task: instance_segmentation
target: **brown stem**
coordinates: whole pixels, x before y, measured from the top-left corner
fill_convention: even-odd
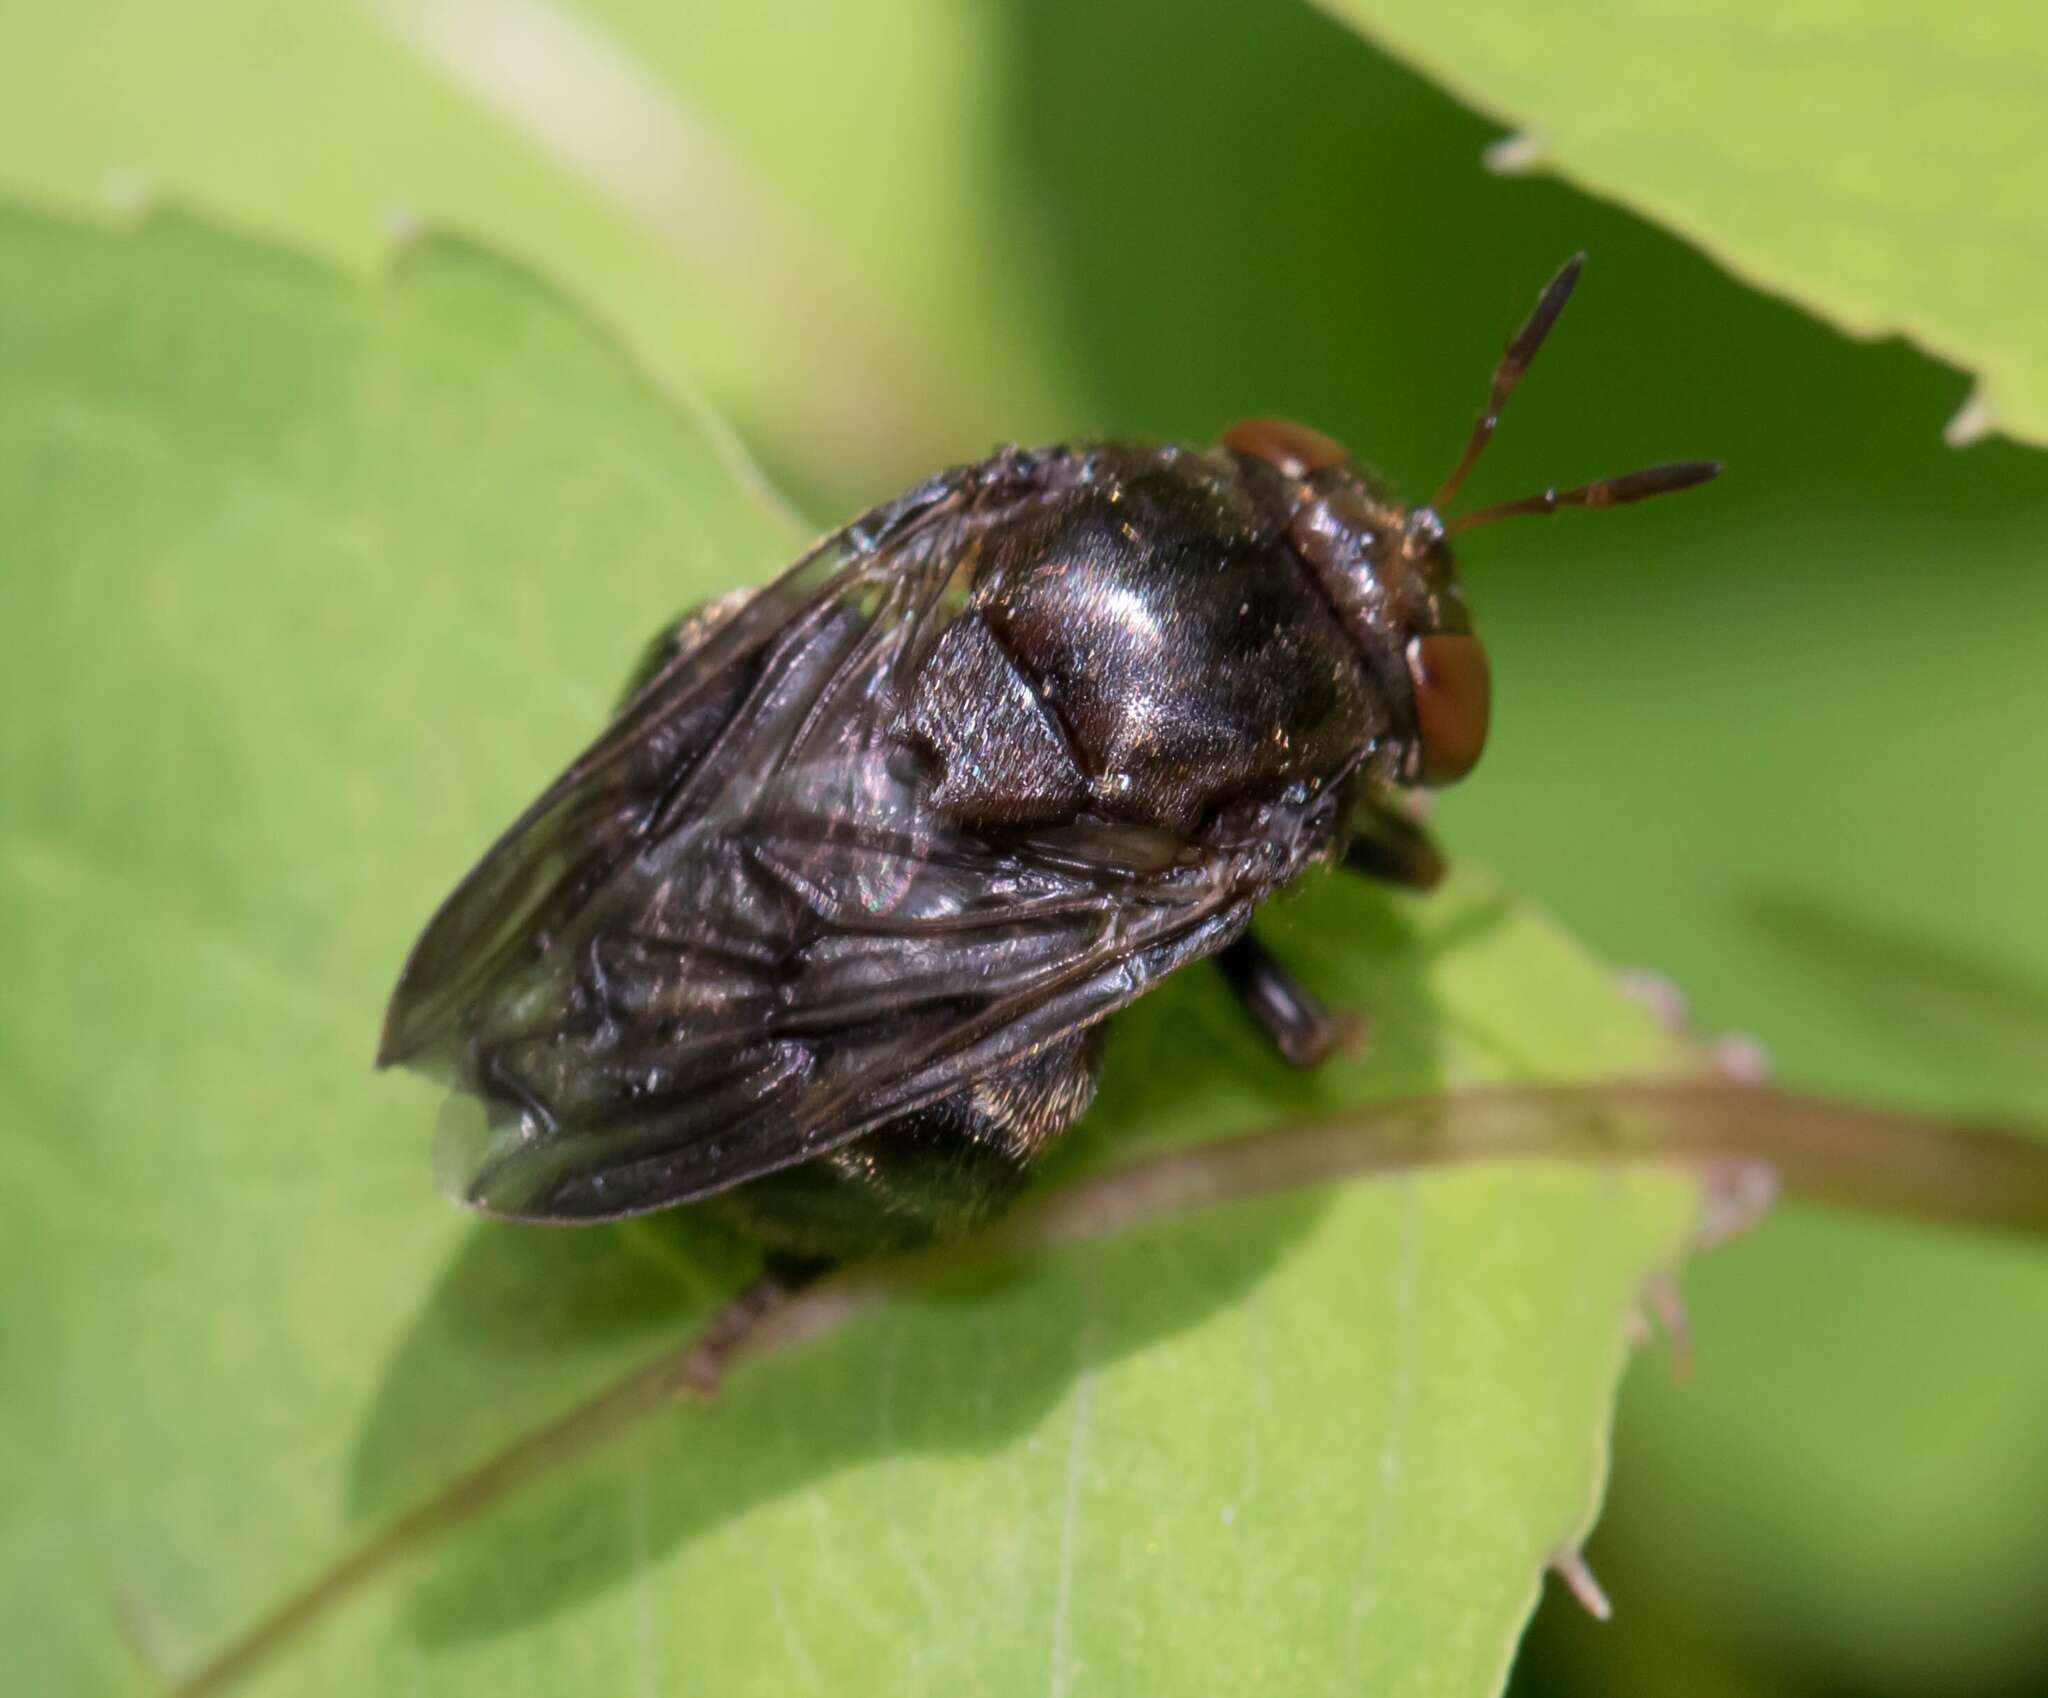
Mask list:
[[[1943,1121],[1769,1088],[1705,1081],[1493,1088],[1409,1099],[1177,1150],[1049,1194],[968,1247],[979,1259],[1000,1244],[1018,1251],[1093,1236],[1212,1204],[1376,1173],[1500,1160],[1557,1160],[1715,1167],[1760,1164],[1773,1168],[1785,1193],[1803,1202],[1983,1230],[2048,1237],[2048,1139],[1993,1127]]]
[[[1233,1201],[1380,1173],[1507,1159],[1639,1163],[1717,1170],[1766,1165],[1793,1199],[1922,1221],[2048,1238],[2048,1140],[1992,1127],[1951,1123],[1777,1090],[1717,1082],[1647,1082],[1559,1087],[1506,1087],[1416,1098],[1175,1150],[1048,1192],[970,1243],[845,1267],[796,1292],[764,1282],[736,1299],[703,1332],[618,1379],[554,1421],[521,1437],[348,1552],[171,1689],[173,1698],[215,1698],[388,1570],[532,1481],[581,1458],[679,1397],[708,1395],[742,1359],[821,1335],[885,1300],[978,1264],[1038,1252]]]

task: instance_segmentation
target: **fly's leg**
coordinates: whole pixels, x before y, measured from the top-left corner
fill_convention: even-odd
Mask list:
[[[1367,1029],[1366,1017],[1358,1012],[1332,1012],[1249,932],[1217,954],[1218,965],[1243,1004],[1286,1061],[1300,1068],[1317,1067],[1337,1052],[1354,1049],[1363,1039]]]
[[[688,610],[650,642],[631,674],[617,704],[621,709],[673,664],[695,652],[723,624],[749,602],[757,592],[749,587],[723,593]]]
[[[1218,963],[1242,1002],[1287,1062],[1300,1067],[1316,1067],[1338,1051],[1356,1051],[1369,1029],[1365,1015],[1355,1012],[1332,1012],[1249,932],[1218,955]],[[1390,801],[1365,794],[1354,804],[1343,862],[1346,870],[1415,890],[1431,890],[1444,876],[1445,862],[1433,842],[1404,809]]]
[[[1343,856],[1346,870],[1416,890],[1432,890],[1447,871],[1443,857],[1426,833],[1403,811],[1386,801],[1366,796],[1357,805],[1351,822],[1354,834]]]
[[[715,1397],[729,1369],[744,1354],[761,1325],[832,1266],[825,1260],[770,1254],[760,1275],[714,1315],[684,1353],[676,1375],[676,1389],[706,1402]]]

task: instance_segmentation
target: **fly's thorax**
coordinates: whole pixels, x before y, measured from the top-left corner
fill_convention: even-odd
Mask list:
[[[1183,833],[1236,801],[1337,784],[1389,732],[1394,712],[1328,600],[1293,556],[1263,490],[1228,455],[1129,449],[1103,454],[1089,483],[1059,493],[992,542],[973,608],[1061,730],[1093,810]]]

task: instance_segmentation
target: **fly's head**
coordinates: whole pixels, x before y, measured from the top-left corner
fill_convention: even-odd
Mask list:
[[[1447,541],[1447,528],[1433,506],[1404,507],[1333,439],[1286,420],[1260,419],[1238,424],[1223,437],[1223,446],[1273,467],[1289,485],[1286,539],[1321,587],[1387,698],[1399,708],[1386,777],[1397,783],[1436,785],[1453,781],[1472,769],[1484,748],[1490,715],[1490,672]]]
[[[1584,262],[1580,254],[1554,276],[1496,366],[1486,404],[1457,463],[1428,504],[1404,505],[1340,444],[1316,430],[1282,419],[1245,420],[1225,433],[1221,446],[1278,474],[1286,491],[1286,540],[1315,577],[1396,713],[1397,729],[1385,750],[1387,780],[1432,786],[1453,782],[1473,769],[1485,747],[1491,712],[1491,673],[1448,547],[1449,536],[1502,518],[1582,507],[1618,505],[1692,486],[1718,474],[1717,463],[1694,461],[1672,463],[1563,490],[1553,489],[1447,520],[1443,516],[1491,437],[1502,409],[1564,306]]]

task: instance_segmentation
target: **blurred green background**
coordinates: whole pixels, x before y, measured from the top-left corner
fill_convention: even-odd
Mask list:
[[[1581,291],[1491,451],[1472,498],[1500,497],[1673,456],[1718,456],[1727,477],[1682,502],[1487,531],[1465,549],[1466,577],[1496,666],[1496,735],[1480,772],[1440,808],[1447,844],[1551,909],[1608,959],[1669,974],[1704,1030],[1754,1033],[1788,1083],[1947,1111],[2048,1119],[2048,470],[2038,452],[1994,439],[1958,452],[1940,437],[1970,380],[1899,343],[1851,343],[1798,306],[1745,288],[1676,237],[1552,178],[1490,176],[1479,161],[1501,131],[1328,17],[1282,0],[893,0],[778,6],[464,0],[126,6],[96,1],[11,16],[0,82],[0,192],[70,208],[156,191],[371,271],[411,223],[454,224],[566,283],[668,377],[697,384],[821,523],[992,442],[1115,433],[1203,439],[1249,412],[1299,415],[1425,494],[1456,453],[1500,341],[1565,254],[1591,252]],[[2022,1694],[2048,1687],[2048,1267],[2016,1248],[1790,1213],[1688,1274],[1699,1371],[1678,1387],[1655,1357],[1636,1365],[1620,1412],[1612,1500],[1591,1556],[1618,1609],[1605,1628],[1548,1604],[1515,1678],[1528,1693]],[[1687,72],[1682,53],[1643,71],[1642,101]]]

